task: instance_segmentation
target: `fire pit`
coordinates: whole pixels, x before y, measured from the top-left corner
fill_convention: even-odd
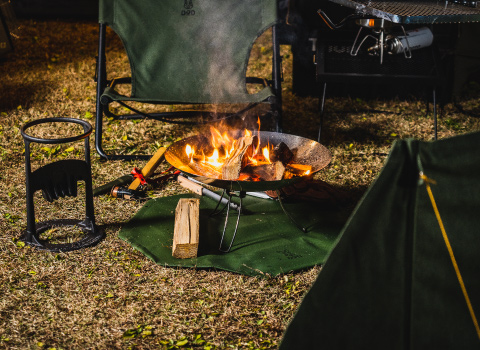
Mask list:
[[[301,228],[283,207],[279,190],[284,187],[305,180],[328,165],[331,160],[331,154],[326,147],[315,141],[298,136],[274,132],[243,130],[221,132],[217,129],[211,128],[210,133],[201,134],[189,137],[176,142],[167,149],[165,157],[168,162],[187,176],[203,184],[224,189],[222,197],[227,193],[229,204],[233,196],[240,197],[237,221],[232,239],[227,250],[222,247],[228,220],[230,205],[226,205],[227,215],[219,249],[224,252],[228,252],[231,248],[236,234],[242,209],[242,198],[249,192],[277,191],[277,197],[284,212],[297,226]]]
[[[165,153],[166,160],[173,166],[184,173],[202,183],[231,191],[246,191],[255,192],[271,190],[276,190],[300,181],[324,168],[331,160],[331,155],[327,148],[315,141],[298,136],[274,132],[256,131],[251,132],[247,130],[237,132],[227,136],[235,142],[233,156],[226,156],[225,146],[217,143],[215,148],[210,138],[204,135],[198,135],[186,138],[171,145]],[[232,172],[225,172],[225,162],[231,161],[236,156],[235,163],[244,163],[237,176],[227,176]],[[235,146],[242,142],[244,147],[251,139],[252,141],[243,155],[239,155],[240,151]],[[281,176],[274,168],[281,168],[280,162],[285,169]],[[265,157],[265,148],[270,155]],[[285,154],[278,155],[274,152],[280,152]],[[246,156],[253,159],[245,160]],[[232,164],[233,168],[239,164]],[[245,138],[250,138],[246,142]]]

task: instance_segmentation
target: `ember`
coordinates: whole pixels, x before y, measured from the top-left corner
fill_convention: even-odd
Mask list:
[[[194,149],[200,145],[185,145],[185,153],[189,160],[189,166],[203,174],[219,179],[246,181],[273,181],[292,178],[293,177],[309,175],[312,169],[310,165],[294,163],[294,152],[284,142],[274,145],[268,141],[266,145],[260,145],[260,130],[255,136],[251,130],[246,129],[237,136],[232,135],[233,132],[222,132],[211,126],[210,131],[209,144],[202,146],[202,149]]]

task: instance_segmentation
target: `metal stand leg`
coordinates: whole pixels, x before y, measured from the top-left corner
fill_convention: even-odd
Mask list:
[[[322,96],[321,94],[319,110],[320,108],[319,124],[318,139],[318,143],[321,143],[321,135],[323,123],[324,115],[325,104],[326,94],[327,83],[325,82],[323,85]]]
[[[287,211],[284,206],[281,198],[281,194],[279,190],[278,189],[276,190],[278,201],[282,209],[287,216],[295,225],[298,228],[303,232],[306,233],[307,231],[307,229],[298,223]]]
[[[242,199],[246,196],[246,192],[241,191],[238,196],[240,202],[238,206],[238,213],[236,222],[235,227],[231,241],[226,249],[223,248],[224,244],[225,235],[227,228],[229,217],[232,197],[235,197],[234,193],[224,190],[222,194],[221,198],[218,202],[216,207],[210,215],[213,216],[223,212],[226,206],[227,211],[223,230],[219,246],[219,250],[224,253],[228,253],[231,249],[233,245],[238,229],[240,218],[242,211]],[[219,204],[220,206],[221,201],[224,197],[225,193],[228,195],[228,203],[220,210],[218,210]]]

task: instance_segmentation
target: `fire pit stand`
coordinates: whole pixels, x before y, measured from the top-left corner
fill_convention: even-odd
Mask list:
[[[238,229],[239,224],[242,211],[242,199],[246,197],[247,191],[241,191],[237,194],[234,192],[224,189],[222,193],[221,197],[212,213],[211,212],[210,216],[215,216],[223,212],[227,207],[227,211],[223,230],[219,246],[219,250],[224,253],[228,253],[233,245]],[[232,209],[232,197],[239,197],[239,203],[234,210],[238,210],[237,218],[232,238],[226,250],[224,247],[225,234],[227,230],[228,220],[229,222],[230,209]],[[277,199],[279,203],[281,208],[287,217],[291,220],[293,224],[303,232],[306,233],[307,229],[298,223],[286,209],[283,203],[281,194],[279,189],[276,189]],[[226,194],[228,198],[228,203],[225,203],[223,207],[220,210],[219,207]]]
[[[212,213],[211,212],[210,216],[215,216],[223,212],[227,207],[227,211],[223,230],[222,235],[220,241],[219,250],[224,253],[228,253],[233,245],[238,229],[240,219],[242,212],[242,200],[246,195],[246,191],[241,191],[238,195],[233,192],[224,189],[222,193],[221,197]],[[227,229],[232,201],[232,197],[239,197],[239,203],[236,209],[238,213],[236,222],[232,238],[229,245],[227,249],[223,249],[223,243],[225,238],[225,234]],[[228,197],[228,203],[224,204],[223,208],[219,209],[221,203],[226,193]]]

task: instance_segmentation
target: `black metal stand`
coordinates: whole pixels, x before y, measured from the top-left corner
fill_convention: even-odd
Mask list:
[[[246,196],[246,192],[240,191],[238,195],[231,191],[223,190],[221,197],[218,201],[216,207],[210,215],[211,216],[217,215],[223,212],[227,207],[227,211],[223,230],[220,242],[219,250],[224,253],[228,253],[231,249],[233,245],[238,229],[240,219],[242,212],[242,199]],[[239,203],[235,209],[238,213],[236,222],[232,238],[227,248],[224,248],[224,244],[225,236],[227,230],[227,226],[229,219],[230,210],[232,201],[232,197],[239,197]],[[278,201],[283,212],[298,229],[305,233],[308,231],[308,230],[295,220],[292,216],[286,209],[282,202],[280,190],[277,189],[276,192]],[[220,210],[219,208],[220,204],[225,195],[226,193],[228,197],[228,202]]]
[[[307,228],[304,227],[296,221],[286,209],[283,204],[280,190],[278,188],[276,191],[278,201],[282,209],[285,214],[295,226],[303,232],[305,233],[307,232]]]
[[[63,252],[75,250],[95,245],[104,238],[104,232],[95,225],[93,201],[89,139],[92,129],[91,125],[86,121],[70,118],[46,118],[27,123],[21,129],[21,133],[24,139],[25,149],[26,195],[27,219],[27,228],[19,239],[29,245],[41,250],[56,252]],[[50,202],[65,196],[77,197],[77,181],[85,181],[85,203],[86,215],[83,220],[65,219],[51,220],[35,223],[34,193],[41,189],[44,199]],[[84,139],[85,160],[70,159],[57,161],[42,167],[32,172],[30,158],[30,143],[55,144],[74,142]],[[36,125],[53,122],[58,123],[72,123],[82,125],[85,133],[77,136],[58,139],[44,139],[31,136],[26,133],[27,129]],[[87,236],[75,242],[54,244],[40,238],[40,234],[51,228],[60,226],[75,227],[81,230]]]
[[[214,210],[210,215],[213,216],[223,212],[226,206],[227,210],[222,236],[220,242],[219,250],[224,253],[228,253],[230,251],[235,239],[242,211],[242,199],[246,196],[246,192],[242,191],[237,195],[230,191],[224,190],[220,199],[217,203],[217,205]],[[238,211],[237,219],[234,230],[232,238],[228,246],[229,247],[225,249],[223,244],[228,223],[232,199],[233,196],[239,197],[240,202],[236,210]],[[218,209],[220,204],[226,193],[228,197],[228,201],[221,210]]]

